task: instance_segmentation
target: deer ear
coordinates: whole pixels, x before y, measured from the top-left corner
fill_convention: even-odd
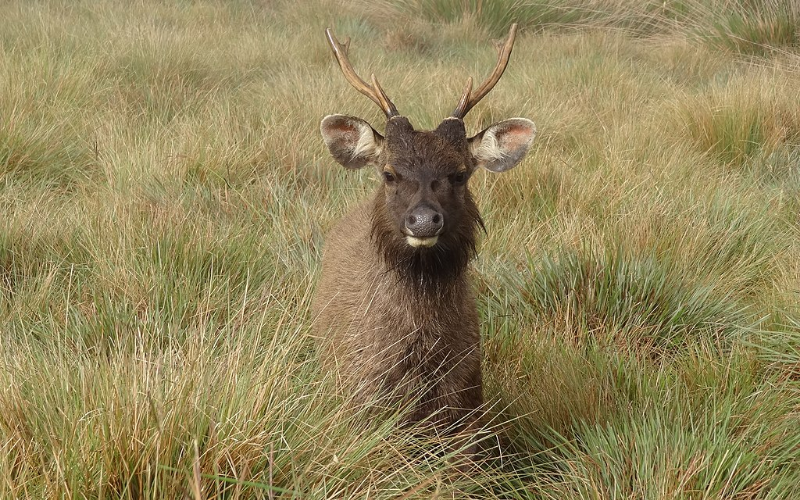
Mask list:
[[[468,140],[470,150],[478,166],[493,172],[503,172],[509,170],[518,164],[526,154],[536,134],[536,128],[533,122],[524,118],[513,118],[492,125]]]
[[[375,164],[383,148],[384,138],[365,121],[355,117],[336,114],[327,116],[322,120],[320,128],[323,139],[330,152],[336,161],[348,169],[359,169],[368,164]]]

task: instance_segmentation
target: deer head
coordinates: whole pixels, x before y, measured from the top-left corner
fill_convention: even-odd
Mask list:
[[[516,33],[515,23],[502,49],[495,69],[483,84],[473,93],[471,77],[454,112],[433,131],[416,131],[407,118],[399,114],[373,74],[370,85],[357,75],[348,58],[349,40],[341,44],[329,29],[325,32],[340,67],[350,84],[377,104],[386,114],[385,135],[381,135],[367,122],[359,118],[339,114],[326,116],[321,123],[322,136],[334,159],[348,169],[358,169],[370,164],[377,168],[383,180],[383,190],[376,196],[373,217],[372,235],[387,260],[399,266],[413,268],[415,276],[421,273],[448,273],[464,268],[474,252],[474,231],[483,224],[468,189],[468,181],[477,168],[483,168],[492,172],[504,172],[514,167],[525,155],[536,133],[534,123],[524,118],[513,118],[492,125],[472,137],[467,137],[463,118],[498,82],[508,63]]]

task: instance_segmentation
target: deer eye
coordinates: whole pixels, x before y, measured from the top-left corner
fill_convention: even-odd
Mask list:
[[[453,185],[460,185],[464,184],[467,179],[467,173],[464,171],[460,171],[450,176],[450,180]]]
[[[383,174],[384,179],[387,183],[391,183],[395,181],[397,177],[393,173],[388,171],[384,171]]]

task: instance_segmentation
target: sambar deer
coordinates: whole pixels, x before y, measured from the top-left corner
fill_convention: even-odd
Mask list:
[[[467,276],[468,263],[476,252],[476,231],[484,225],[468,188],[470,177],[479,167],[495,173],[507,171],[519,163],[528,150],[537,130],[529,119],[515,118],[496,123],[468,138],[463,117],[494,87],[507,67],[517,30],[513,24],[493,73],[474,93],[470,77],[455,111],[432,131],[416,131],[385,94],[373,73],[370,85],[357,75],[348,58],[349,39],[341,44],[328,28],[327,38],[347,81],[383,109],[387,120],[383,136],[363,119],[339,114],[327,116],[321,121],[321,134],[333,158],[348,170],[374,165],[382,181],[373,198],[350,211],[328,234],[324,249],[321,278],[314,299],[314,329],[324,367],[335,371],[342,388],[360,402],[385,398],[392,405],[398,400],[410,402],[409,422],[426,421],[437,429],[468,433],[475,426],[482,403],[481,348],[477,308]]]

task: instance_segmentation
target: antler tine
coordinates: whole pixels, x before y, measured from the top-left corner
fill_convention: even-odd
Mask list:
[[[467,84],[457,106],[456,110],[453,114],[454,117],[463,118],[464,116],[471,106],[467,107],[469,104],[469,99],[471,94],[473,83],[472,77],[468,77]]]
[[[507,39],[499,53],[498,61],[492,73],[476,91],[472,94],[472,79],[470,76],[465,90],[452,116],[456,118],[462,119],[485,95],[489,93],[499,80],[504,72],[508,64],[516,35],[517,27],[517,23],[513,23],[510,28],[509,35]]]
[[[375,75],[371,74],[372,87],[377,97],[380,102],[379,106],[383,109],[387,116],[387,118],[398,115],[398,112],[395,106],[388,97],[380,85]]]
[[[344,44],[338,42],[330,28],[326,28],[326,33],[329,43],[333,51],[339,65],[347,81],[357,90],[369,98],[382,109],[388,118],[398,115],[397,109],[380,86],[374,74],[371,77],[373,85],[370,85],[358,76],[348,58],[348,54],[350,39],[348,38]]]

